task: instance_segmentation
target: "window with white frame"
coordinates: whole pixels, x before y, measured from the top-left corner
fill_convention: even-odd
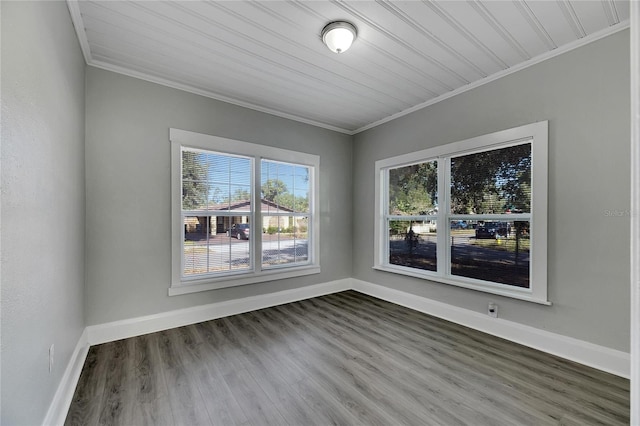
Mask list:
[[[547,238],[547,165],[548,125],[545,121],[382,160],[376,162],[376,239],[375,268],[387,271],[540,303],[547,304],[546,242]]]
[[[319,156],[175,129],[169,129],[172,149],[172,282],[169,293],[173,295],[311,274],[320,272],[318,257],[319,223],[317,211]]]

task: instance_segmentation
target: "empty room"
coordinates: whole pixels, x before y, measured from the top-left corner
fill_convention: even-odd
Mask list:
[[[0,424],[17,425],[640,425],[640,268],[640,140],[639,4],[628,0],[310,1],[152,1],[98,0],[0,1],[1,37]]]

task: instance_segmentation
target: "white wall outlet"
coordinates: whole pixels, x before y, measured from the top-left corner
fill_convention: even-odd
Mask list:
[[[493,303],[489,303],[488,308],[488,315],[494,318],[497,318],[498,316],[498,308],[497,304]]]
[[[54,344],[52,344],[49,349],[49,372],[51,373],[53,369],[54,359]]]

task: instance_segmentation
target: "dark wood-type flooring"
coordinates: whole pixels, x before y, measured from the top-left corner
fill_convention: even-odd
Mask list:
[[[629,424],[629,384],[627,380],[352,291],[330,295],[91,347],[67,417],[67,425],[235,425],[544,425]]]

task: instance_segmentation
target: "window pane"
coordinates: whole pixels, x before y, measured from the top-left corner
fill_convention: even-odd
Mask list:
[[[389,220],[389,263],[391,264],[432,271],[436,271],[436,242],[437,238],[436,231],[436,220],[415,221]]]
[[[308,230],[309,218],[297,216],[263,216],[262,257],[262,261],[263,267],[273,266],[286,264],[307,263],[309,259],[308,238]]]
[[[310,181],[309,183],[310,168],[305,166],[297,166],[294,168],[293,187],[292,193],[294,194],[295,208],[293,209],[297,212],[305,213],[309,213],[309,201]]]
[[[251,201],[251,162],[249,158],[183,149],[182,156],[182,210],[238,210],[237,204],[241,201]],[[245,204],[241,210],[249,212],[250,204]]]
[[[262,211],[267,213],[280,212],[309,213],[310,168],[306,166],[296,165],[265,160],[261,161],[261,195],[263,203]]]
[[[249,242],[250,230],[247,216],[186,216],[184,220],[184,268],[183,272],[184,276],[249,269],[250,265],[250,246]]]
[[[531,212],[531,143],[519,145],[451,158],[451,212],[455,214],[495,214],[509,212]]]
[[[206,155],[191,151],[182,151],[182,206],[183,210],[205,210],[207,205],[209,190],[209,186],[207,180],[207,167],[205,157]]]
[[[208,271],[210,226],[209,217],[192,217],[184,217],[184,275],[190,275],[207,273]]]
[[[389,214],[396,215],[426,215],[436,213],[437,207],[437,161],[431,161],[418,164],[389,169]]]
[[[469,224],[464,228],[457,226],[460,221],[451,221],[451,274],[458,276],[488,281],[520,287],[529,288],[530,250],[530,223],[526,221],[479,221],[475,224]]]

